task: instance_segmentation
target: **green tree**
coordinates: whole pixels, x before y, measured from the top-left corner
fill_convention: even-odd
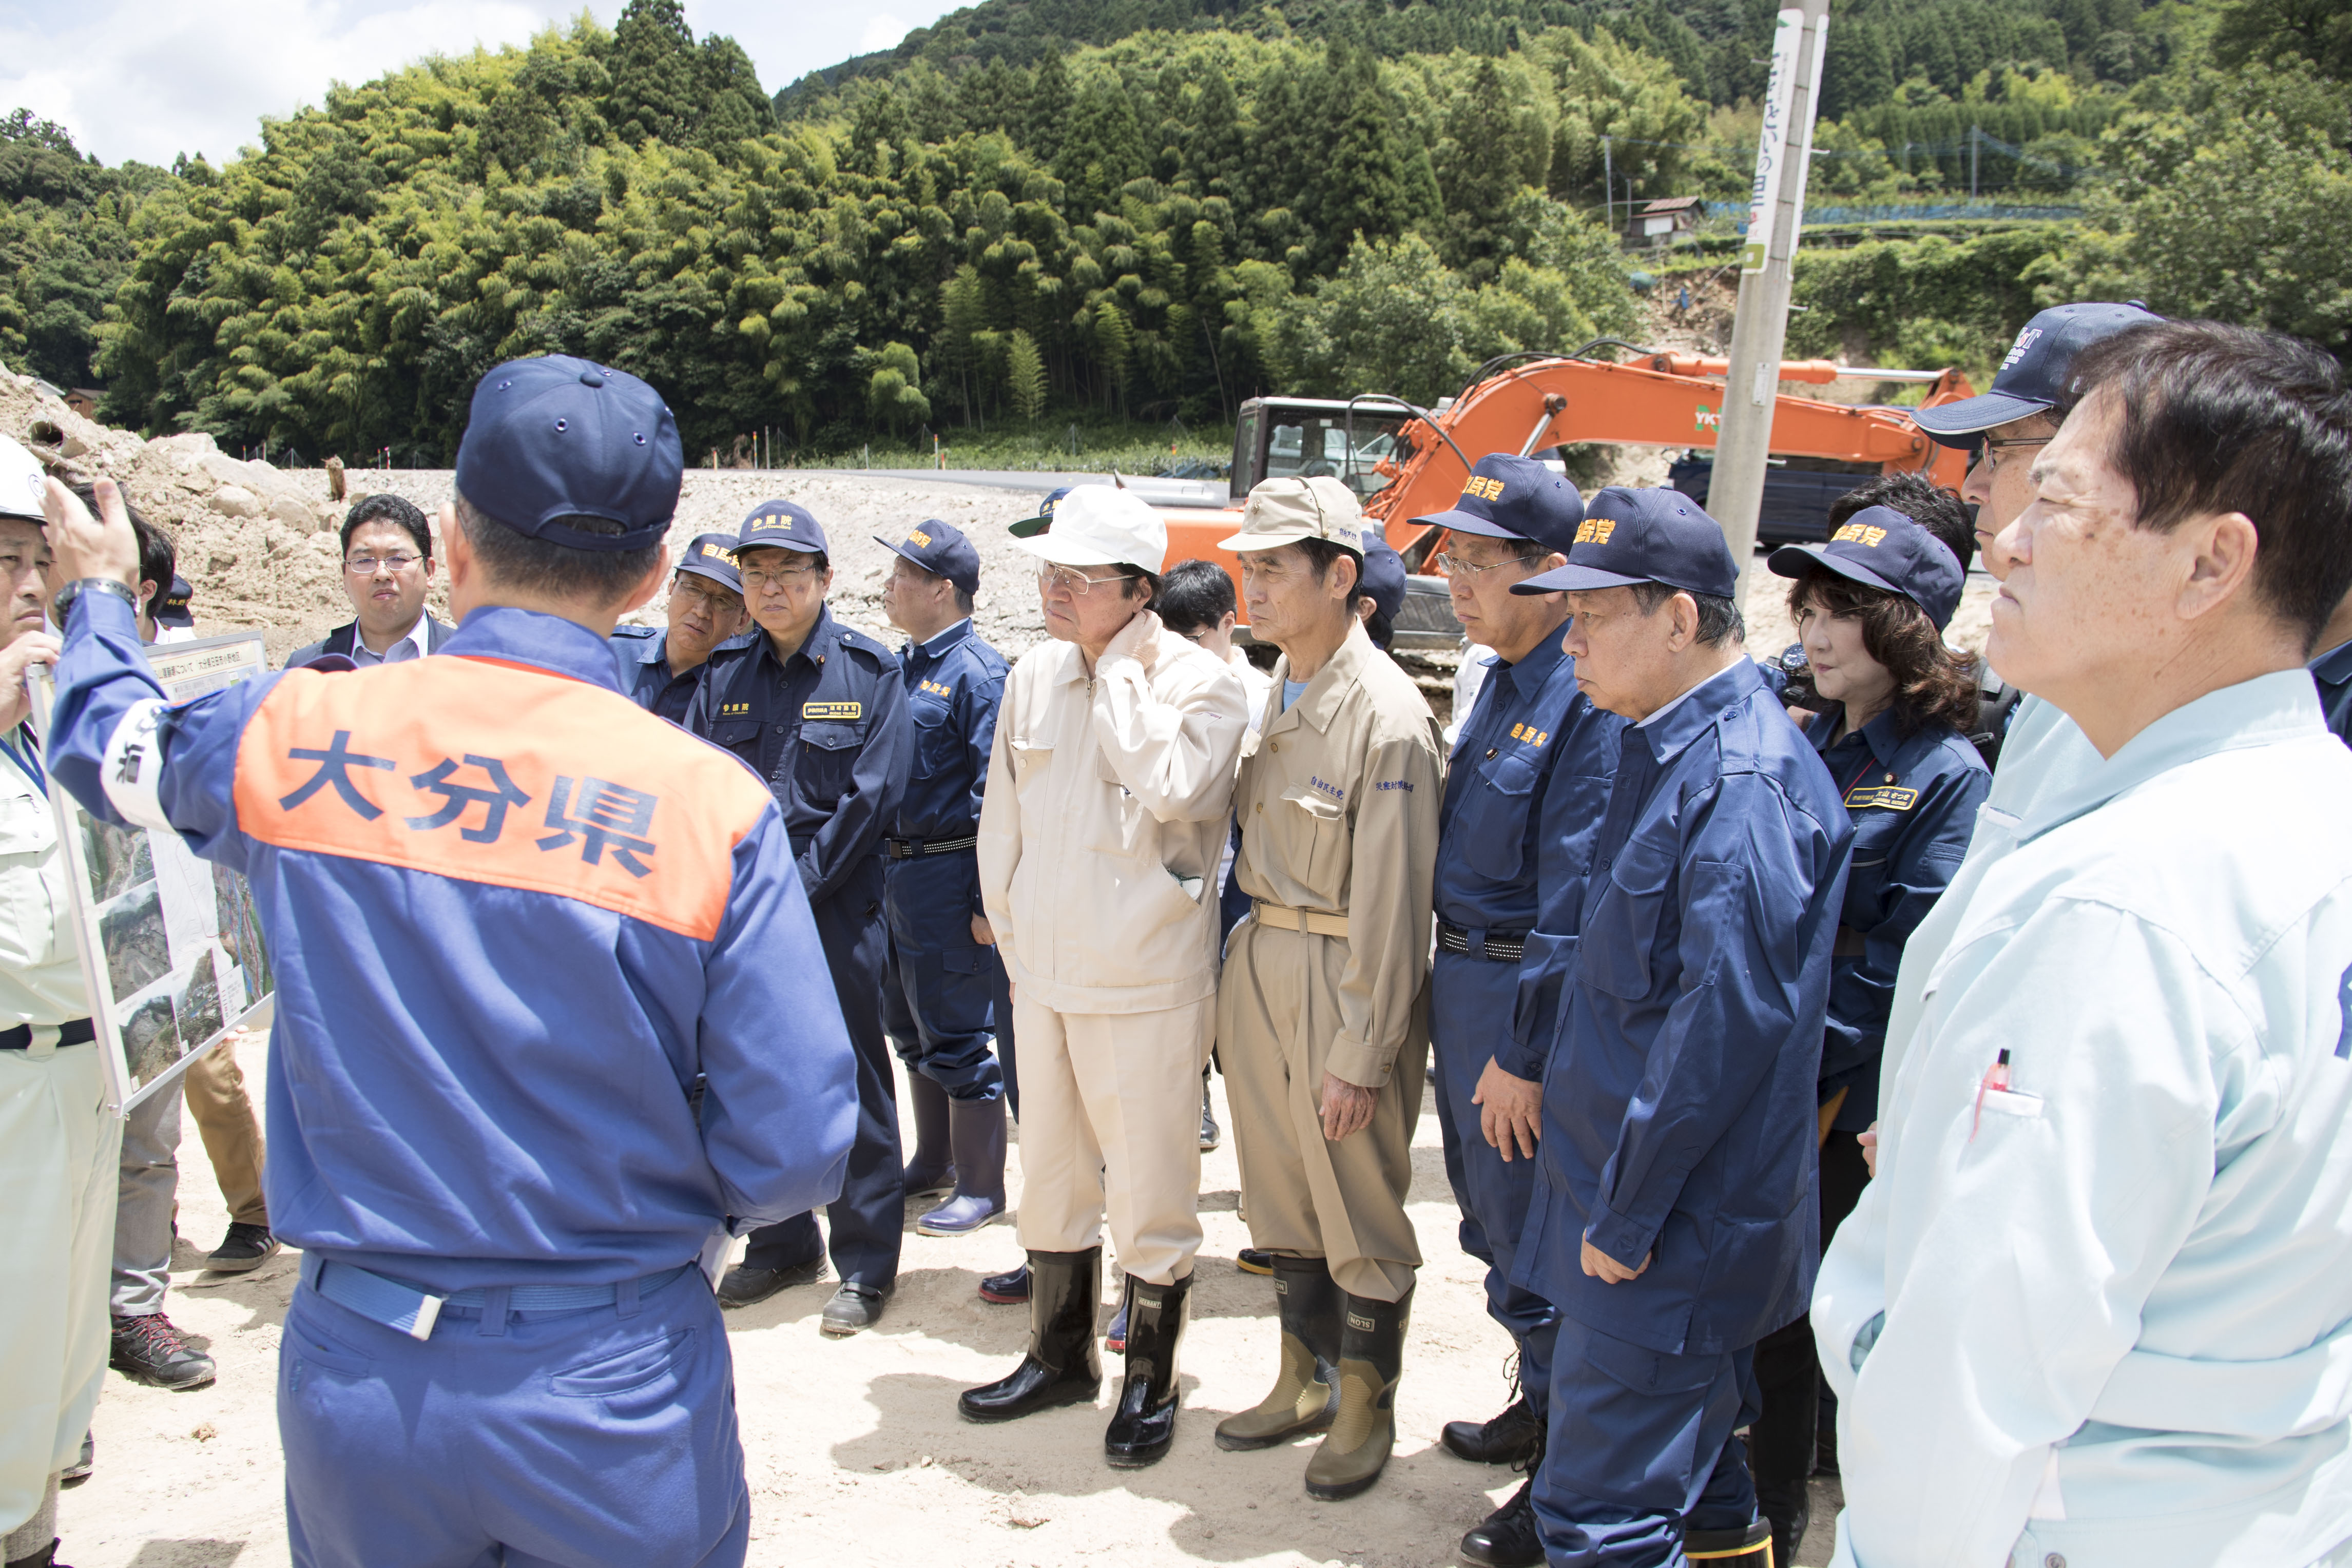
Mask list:
[[[873,366],[867,390],[867,407],[877,421],[892,432],[902,432],[927,421],[930,413],[929,402],[919,389],[920,371],[917,356],[910,345],[894,341],[872,358]]]
[[[1044,362],[1035,342],[1027,331],[1016,329],[1010,334],[1006,371],[1007,397],[1016,415],[1034,425],[1045,406],[1049,388]]]

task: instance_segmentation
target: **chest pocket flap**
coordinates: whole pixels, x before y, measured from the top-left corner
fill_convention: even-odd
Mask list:
[[[1538,771],[1533,760],[1522,752],[1511,749],[1476,764],[1476,779],[1465,798],[1455,831],[1462,834],[1461,851],[1467,863],[1482,875],[1497,881],[1517,877],[1522,868],[1528,821]]]
[[[1674,858],[1671,842],[1650,842],[1637,838],[1621,850],[1590,906],[1580,953],[1582,977],[1595,988],[1622,999],[1647,998],[1653,988],[1653,954],[1664,905],[1673,890]]]
[[[820,751],[835,752],[853,750],[862,744],[866,727],[863,722],[820,721],[803,723],[799,737],[804,744]]]

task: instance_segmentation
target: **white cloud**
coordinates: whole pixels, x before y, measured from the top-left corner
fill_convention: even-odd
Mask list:
[[[110,162],[131,159],[167,165],[176,153],[203,154],[217,164],[259,141],[259,120],[320,103],[331,81],[364,82],[425,56],[522,44],[549,26],[569,26],[583,8],[576,0],[89,0],[75,6],[11,0],[0,7],[0,113],[21,105],[68,127],[79,146]],[[892,47],[913,26],[926,25],[953,7],[944,0],[891,0],[892,15],[872,0],[688,0],[687,16],[698,34],[726,33],[745,47],[769,91],[855,54]],[[593,0],[583,7],[606,27],[616,20],[624,0]]]

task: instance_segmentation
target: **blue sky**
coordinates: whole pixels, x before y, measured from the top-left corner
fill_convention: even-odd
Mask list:
[[[318,102],[331,80],[357,83],[425,55],[526,42],[538,30],[575,18],[583,7],[551,0],[0,0],[0,114],[21,105],[70,128],[79,145],[111,163],[131,158],[165,165],[183,152],[223,162],[257,140],[259,120]],[[746,48],[771,92],[814,68],[897,43],[906,33],[957,7],[941,0],[686,0],[686,15],[698,34],[728,33]],[[623,0],[594,0],[583,8],[609,27]]]

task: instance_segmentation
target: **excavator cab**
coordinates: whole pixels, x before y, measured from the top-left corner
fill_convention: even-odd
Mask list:
[[[1256,482],[1272,477],[1327,476],[1339,478],[1365,502],[1392,483],[1410,447],[1402,432],[1412,415],[1384,408],[1372,412],[1358,406],[1351,419],[1345,400],[1265,397],[1246,400],[1239,413],[1229,486],[1230,498],[1238,507]]]

